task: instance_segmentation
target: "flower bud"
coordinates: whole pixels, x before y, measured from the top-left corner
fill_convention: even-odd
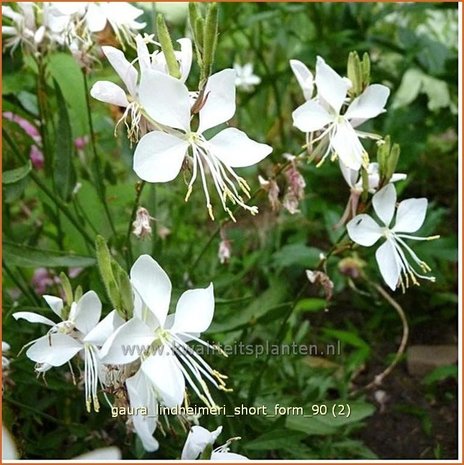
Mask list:
[[[132,224],[133,228],[133,234],[137,237],[143,239],[151,235],[152,231],[150,224],[151,218],[148,211],[144,207],[139,207],[137,211],[135,220]]]
[[[342,274],[353,279],[358,279],[362,274],[362,269],[366,266],[365,262],[355,257],[348,257],[341,260],[338,264],[338,268],[341,274]]]

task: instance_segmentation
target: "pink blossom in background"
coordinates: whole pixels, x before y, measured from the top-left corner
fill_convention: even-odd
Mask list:
[[[8,120],[17,123],[36,143],[41,143],[41,138],[40,133],[36,127],[32,123],[18,115],[11,112],[4,112],[3,117]]]
[[[42,268],[37,268],[34,272],[32,279],[32,284],[37,294],[42,295],[46,293],[48,288],[53,285],[55,281],[46,268],[40,267]]]
[[[38,170],[43,169],[45,160],[42,152],[39,147],[41,145],[42,141],[40,133],[36,126],[24,118],[11,112],[4,112],[3,115],[4,118],[17,124],[23,129],[25,133],[33,139],[36,144],[32,144],[30,151],[30,159],[34,168]]]
[[[74,144],[77,150],[83,150],[89,142],[89,137],[87,136],[81,136],[83,137],[79,137],[74,140]]]
[[[29,156],[32,164],[35,169],[39,170],[43,169],[45,160],[42,152],[35,144],[31,146],[31,147]]]

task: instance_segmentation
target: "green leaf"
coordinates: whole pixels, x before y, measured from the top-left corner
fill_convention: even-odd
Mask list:
[[[325,424],[320,421],[319,417],[312,417],[310,418],[302,416],[287,416],[285,423],[286,428],[296,431],[302,432],[309,436],[310,435],[330,435],[336,433],[336,428]]]
[[[317,298],[306,298],[298,301],[298,302],[295,308],[295,312],[301,311],[302,312],[317,312],[323,310],[327,307],[327,302],[325,299]]]
[[[271,287],[264,291],[261,295],[254,299],[252,303],[247,307],[238,311],[232,311],[229,309],[221,315],[224,318],[216,318],[216,322],[213,322],[208,332],[212,333],[219,332],[227,332],[239,327],[245,326],[249,324],[253,324],[259,319],[275,308],[276,305],[282,302],[286,294],[286,287],[284,283],[277,281],[271,283]]]
[[[290,429],[303,432],[309,435],[326,435],[335,434],[340,427],[359,422],[365,418],[373,414],[375,410],[374,406],[365,402],[359,401],[336,400],[336,401],[323,402],[315,405],[326,407],[325,414],[311,415],[312,409],[312,405],[305,407],[305,416],[300,415],[286,416],[285,426]]]
[[[456,364],[451,365],[443,366],[438,367],[424,377],[421,383],[425,385],[430,385],[444,380],[450,378],[457,379],[458,375],[458,368]]]
[[[320,259],[319,256],[321,252],[319,249],[301,244],[291,244],[283,247],[280,250],[273,254],[273,262],[275,266],[284,268],[296,265],[307,268],[314,268],[318,263]]]
[[[6,241],[3,241],[3,259],[11,266],[30,267],[34,268],[39,267],[88,267],[94,265],[96,261],[93,257],[82,256],[63,251],[49,250],[32,247],[22,244],[17,244]]]
[[[71,54],[63,53],[54,53],[49,56],[47,65],[47,69],[51,76],[59,85],[69,109],[70,120],[73,128],[73,133],[75,137],[82,136],[88,133],[89,124],[87,114],[84,79],[80,68]]]
[[[60,88],[55,80],[55,89],[58,106],[58,121],[56,139],[56,148],[54,172],[54,179],[57,191],[61,198],[66,201],[70,199],[75,183],[76,178],[72,161],[73,157],[73,142],[69,116],[66,103]]]
[[[32,165],[30,159],[26,164],[20,167],[10,170],[2,172],[2,185],[9,185],[14,184],[25,178],[28,175],[32,168]]]
[[[289,445],[290,442],[298,442],[304,439],[305,435],[303,432],[287,430],[288,429],[281,429],[275,430],[265,433],[253,440],[243,444],[243,447],[248,450],[274,450],[284,448]]]

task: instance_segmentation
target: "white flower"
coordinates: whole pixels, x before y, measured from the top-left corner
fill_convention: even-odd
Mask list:
[[[310,71],[305,64],[298,60],[290,60],[290,65],[295,76],[300,86],[306,100],[310,100],[313,96],[314,90],[314,80],[313,75]]]
[[[350,188],[350,195],[344,213],[336,227],[340,226],[346,222],[350,217],[354,217],[356,214],[360,197],[363,191],[362,178],[359,170],[353,170],[346,167],[340,160],[340,169],[345,180]],[[370,162],[367,167],[368,185],[368,192],[373,194],[379,189],[380,177],[379,164],[375,162]],[[406,179],[407,175],[403,173],[394,173],[389,182],[393,183],[399,181]]]
[[[338,75],[322,58],[317,58],[315,83],[317,87],[317,98],[307,101],[293,112],[293,121],[295,126],[302,131],[311,134],[317,131],[323,132],[310,142],[312,143],[319,142],[328,144],[327,150],[323,156],[322,161],[332,152],[334,156],[338,156],[348,168],[358,170],[362,164],[367,165],[368,157],[359,139],[359,133],[354,129],[365,121],[377,116],[382,113],[390,92],[386,86],[376,84],[368,86],[361,95],[355,98],[349,105],[346,111],[342,112],[347,96],[348,90],[351,86],[351,82]]]
[[[143,10],[135,7],[129,3],[125,2],[86,2],[87,5],[84,17],[85,22],[90,32],[94,33],[103,31],[107,24],[109,23],[120,43],[127,42],[131,42],[134,32],[145,27],[146,23],[138,22],[137,19],[143,14]]]
[[[181,460],[196,460],[208,446],[212,446],[222,431],[222,426],[211,432],[200,426],[193,426],[188,435],[181,454]],[[221,461],[236,460],[248,460],[248,458],[242,455],[230,452],[228,446],[232,441],[241,438],[234,438],[227,441],[227,443],[213,450],[211,456],[211,460]]]
[[[125,108],[125,112],[116,125],[116,130],[121,121],[125,121],[129,139],[134,140],[139,140],[139,133],[144,134],[153,128],[143,116],[141,110],[139,99],[139,73],[133,64],[128,61],[122,51],[111,46],[103,46],[102,50],[108,60],[125,85],[127,92],[111,81],[97,81],[92,87],[90,91],[91,96],[100,101]],[[139,66],[141,75],[148,70],[154,70],[168,74],[164,53],[157,51],[150,55],[144,39],[139,34],[136,39]],[[181,81],[184,82],[187,78],[190,71],[192,60],[192,45],[190,39],[185,38],[177,40],[181,47],[180,52],[175,52],[181,71]],[[129,115],[131,121],[129,126],[127,119]]]
[[[241,90],[246,92],[250,92],[254,90],[254,86],[260,84],[261,78],[253,73],[253,63],[248,63],[242,66],[237,63],[233,65],[236,72],[235,86]]]
[[[100,409],[97,394],[100,361],[98,355],[98,349],[123,321],[116,311],[111,312],[99,323],[101,312],[101,302],[95,292],[89,291],[81,297],[77,303],[73,302],[70,307],[68,316],[64,315],[64,307],[62,299],[54,296],[45,295],[43,296],[50,308],[63,320],[57,324],[48,318],[34,312],[17,312],[12,315],[16,320],[23,319],[32,323],[41,323],[51,327],[46,335],[31,342],[26,354],[29,358],[37,363],[36,372],[44,372],[53,367],[57,367],[69,362],[78,353],[83,350],[84,364],[85,397],[87,410],[90,411],[92,403],[96,412]]]
[[[416,240],[430,240],[440,237],[436,236],[426,238],[408,235],[408,233],[416,232],[424,222],[428,203],[426,198],[412,198],[400,202],[397,208],[394,226],[391,226],[396,204],[396,191],[393,184],[388,184],[376,193],[373,197],[373,208],[380,221],[380,225],[370,216],[366,214],[359,214],[347,224],[347,230],[351,239],[358,244],[369,247],[376,243],[382,237],[386,241],[376,250],[376,259],[381,273],[387,285],[394,291],[400,283],[403,290],[408,287],[410,281],[414,284],[418,284],[416,277],[429,280],[433,282],[436,278],[419,274],[408,261],[408,256],[425,272],[429,272],[430,268],[424,261],[420,260],[414,252],[405,241],[405,239]]]
[[[199,124],[196,130],[191,130],[190,99],[188,88],[178,80],[156,71],[148,71],[143,74],[139,91],[141,104],[149,116],[157,123],[168,127],[170,132],[153,131],[143,137],[136,148],[134,156],[134,170],[141,179],[150,182],[167,182],[173,180],[179,173],[186,157],[189,148],[191,149],[192,177],[188,186],[186,201],[190,196],[193,184],[199,174],[201,178],[206,199],[206,205],[210,215],[214,219],[206,178],[206,170],[210,172],[217,192],[224,208],[233,219],[232,213],[227,206],[227,200],[239,205],[253,213],[257,213],[257,208],[245,204],[234,183],[249,197],[249,187],[245,180],[236,175],[232,168],[250,166],[259,162],[272,152],[272,147],[251,140],[245,133],[235,128],[225,128],[207,141],[204,132],[230,120],[235,112],[235,72],[231,69],[227,69],[210,76],[203,92],[204,97],[199,112]]]
[[[84,461],[97,460],[115,461],[121,459],[121,451],[116,447],[108,447],[104,448],[101,448],[78,456],[70,460],[86,460]],[[19,460],[19,456],[15,442],[5,426],[2,426],[2,460]]]
[[[215,406],[214,402],[203,378],[208,379],[216,388],[224,389],[224,376],[214,370],[191,348],[185,342],[189,340],[194,340],[212,349],[212,347],[197,337],[210,326],[214,312],[214,296],[212,283],[205,289],[188,290],[182,294],[178,301],[175,314],[168,315],[172,286],[168,276],[155,260],[147,255],[141,255],[130,270],[131,282],[135,291],[135,302],[134,317],[123,325],[106,341],[101,350],[102,361],[107,364],[126,364],[141,359],[141,372],[156,391],[156,395],[168,408],[181,405],[184,398],[186,382],[206,405]]]

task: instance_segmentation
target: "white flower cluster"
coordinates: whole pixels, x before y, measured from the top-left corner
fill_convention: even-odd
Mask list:
[[[44,299],[59,319],[58,323],[38,313],[26,312],[15,312],[13,318],[46,325],[50,328],[45,335],[29,343],[26,355],[36,363],[36,372],[41,373],[69,363],[76,356],[83,360],[83,373],[86,408],[90,412],[92,408],[98,412],[100,408],[98,389],[100,385],[108,403],[112,405],[105,392],[123,392],[118,397],[119,406],[126,404],[123,411],[131,413],[132,425],[147,451],[158,450],[158,442],[153,436],[158,420],[158,404],[173,409],[187,402],[187,386],[212,410],[216,407],[206,381],[219,389],[225,390],[225,376],[213,369],[187,343],[191,340],[215,350],[212,346],[200,339],[200,335],[210,327],[214,312],[213,284],[204,289],[187,290],[179,297],[175,313],[168,314],[171,295],[171,283],[167,275],[155,260],[147,255],[142,255],[135,262],[130,273],[134,304],[133,316],[126,321],[114,309],[100,321],[102,310],[101,302],[95,291],[89,291],[66,305],[61,298],[45,295]]]
[[[163,51],[156,51],[150,54],[146,43],[151,38],[136,37],[139,71],[125,57],[123,52],[112,47],[103,47],[103,51],[125,85],[127,92],[110,81],[98,81],[91,90],[91,95],[98,100],[126,108],[122,120],[126,121],[129,138],[138,142],[134,155],[133,169],[142,180],[154,183],[164,183],[175,179],[183,167],[188,166],[192,172],[185,199],[189,199],[195,182],[199,176],[203,187],[208,211],[214,221],[213,209],[206,176],[209,172],[224,210],[233,218],[233,214],[228,205],[228,201],[256,214],[258,209],[245,203],[250,196],[250,189],[246,181],[235,173],[234,169],[253,165],[261,161],[273,151],[271,146],[251,140],[244,132],[232,127],[223,128],[212,137],[207,136],[208,130],[216,128],[231,119],[235,112],[236,70],[226,69],[210,76],[202,91],[189,91],[185,84],[190,71],[192,59],[192,45],[190,39],[179,39],[180,51],[175,53],[180,69],[180,76],[178,80],[169,74]]]
[[[77,55],[82,52],[88,53],[96,41],[94,35],[103,31],[109,25],[120,43],[132,41],[136,31],[145,27],[145,23],[136,20],[143,14],[143,10],[139,9],[128,3],[118,2],[18,2],[16,8],[9,6],[2,6],[2,15],[6,20],[2,27],[2,34],[6,36],[5,47],[14,50],[19,46],[30,53],[43,52],[61,46],[67,46],[73,54]]]
[[[313,151],[318,152],[320,159],[318,166],[330,155],[333,160],[338,158],[341,172],[351,191],[348,203],[340,224],[345,223],[349,219],[347,230],[349,237],[357,244],[370,247],[383,237],[385,242],[377,249],[376,258],[382,276],[388,286],[394,291],[399,285],[404,290],[411,284],[419,284],[417,278],[435,281],[434,277],[421,274],[409,263],[410,259],[425,273],[432,271],[424,261],[420,260],[405,240],[430,240],[438,237],[419,237],[408,234],[416,232],[424,223],[427,206],[427,198],[405,200],[398,205],[394,226],[392,222],[396,206],[396,190],[393,183],[405,179],[405,174],[392,173],[386,184],[381,186],[379,163],[369,162],[369,157],[360,140],[365,137],[376,139],[379,145],[383,143],[379,136],[356,129],[365,122],[385,112],[385,107],[390,91],[386,86],[377,84],[367,85],[359,96],[350,99],[349,92],[353,84],[348,78],[342,77],[325,62],[321,57],[317,57],[315,77],[303,63],[297,60],[291,60],[290,64],[304,95],[306,102],[293,112],[293,125],[307,134],[307,149],[316,145]],[[357,215],[359,199],[365,188],[368,193],[373,194],[372,203],[379,222],[365,213]],[[365,173],[365,187],[363,183],[361,170]]]

